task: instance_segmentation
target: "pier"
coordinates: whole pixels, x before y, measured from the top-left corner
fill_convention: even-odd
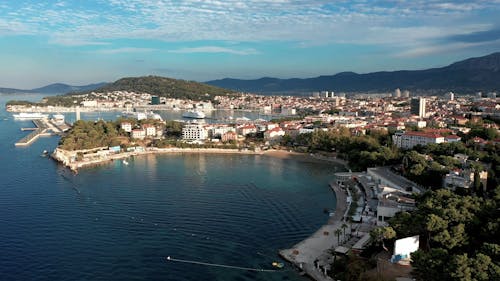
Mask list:
[[[48,119],[37,119],[32,121],[36,128],[21,128],[22,131],[33,131],[15,143],[15,146],[27,146],[31,144],[41,136],[50,136],[56,134],[62,134],[65,129],[69,128],[67,124],[59,125],[54,123]]]

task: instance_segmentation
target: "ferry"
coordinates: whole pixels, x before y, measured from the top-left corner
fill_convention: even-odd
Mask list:
[[[203,119],[206,117],[205,113],[202,112],[197,110],[191,110],[184,112],[182,115],[182,117],[186,118]]]
[[[30,120],[41,119],[45,119],[49,117],[49,115],[48,114],[36,113],[20,113],[18,114],[13,114],[14,119],[23,120]]]

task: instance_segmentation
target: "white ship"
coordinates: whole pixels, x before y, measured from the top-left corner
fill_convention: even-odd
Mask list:
[[[203,119],[206,117],[205,113],[202,112],[197,110],[191,110],[184,112],[182,115],[182,117],[186,118]]]
[[[49,115],[48,114],[36,113],[20,113],[18,114],[13,114],[13,116],[15,119],[22,120],[27,120],[44,119],[49,117]]]

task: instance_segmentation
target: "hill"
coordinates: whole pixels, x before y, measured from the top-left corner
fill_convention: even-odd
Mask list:
[[[21,93],[30,93],[53,94],[64,94],[72,92],[89,91],[94,90],[107,84],[108,83],[102,82],[98,83],[80,86],[74,86],[61,83],[57,83],[38,88],[25,90],[21,89],[9,88],[0,88],[0,93],[12,94]]]
[[[477,58],[472,58],[457,62],[445,67],[422,70],[414,70],[388,71],[359,74],[352,72],[343,72],[333,75],[301,79],[297,78],[285,79],[271,78],[267,77],[253,80],[245,80],[228,78],[206,82],[207,84],[239,91],[263,93],[282,93],[305,92],[327,90],[351,92],[392,91],[396,88],[407,89],[413,91],[427,91],[431,92],[440,91],[470,92],[481,91],[494,91],[500,89],[500,51],[489,55]]]
[[[229,90],[218,87],[196,82],[169,78],[157,76],[146,76],[142,77],[133,77],[123,78],[99,88],[94,91],[98,92],[127,91],[142,92],[169,98],[175,98],[199,100],[208,100],[212,99],[217,95],[228,95],[235,94],[234,90]]]

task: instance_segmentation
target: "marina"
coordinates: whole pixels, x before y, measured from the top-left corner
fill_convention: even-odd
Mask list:
[[[17,146],[29,146],[40,137],[43,136],[59,135],[61,134],[70,128],[69,125],[58,119],[58,121],[55,119],[52,120],[47,118],[36,118],[28,119],[31,120],[35,126],[34,128],[29,128],[25,127],[21,128],[21,131],[32,131],[14,144]]]

